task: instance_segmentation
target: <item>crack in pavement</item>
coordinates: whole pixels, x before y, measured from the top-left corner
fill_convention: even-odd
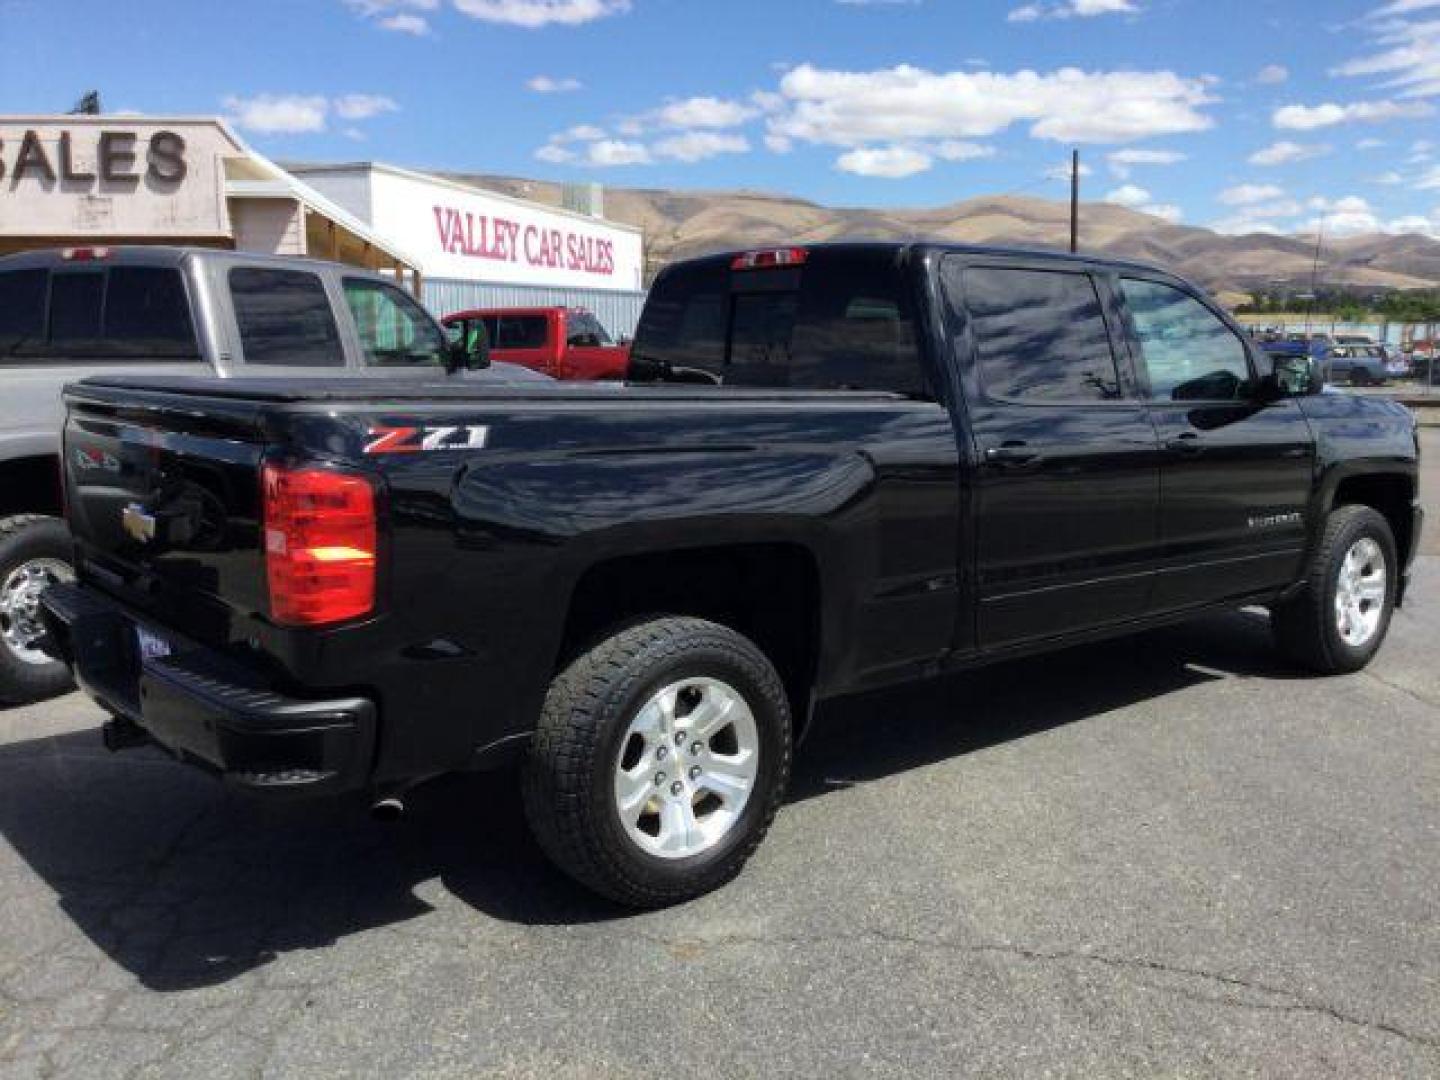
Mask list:
[[[1233,996],[1207,997],[1180,988],[1141,983],[1146,987],[1212,1003],[1260,1011],[1308,1013],[1323,1016],[1340,1023],[1388,1035],[1429,1050],[1440,1051],[1440,1036],[1412,1032],[1388,1022],[1350,1014],[1324,1002],[1309,999],[1298,992],[1251,979],[1154,960],[1078,951],[1046,951],[1004,944],[970,944],[943,938],[918,937],[869,927],[859,931],[821,935],[766,935],[729,934],[713,937],[677,938],[641,933],[632,937],[671,949],[787,944],[804,945],[832,945],[837,942],[879,941],[913,948],[938,949],[970,955],[1000,955],[1036,963],[1081,963],[1097,965],[1115,970],[1142,971],[1194,978],[1237,989],[1289,999],[1285,1004],[1247,1001]]]

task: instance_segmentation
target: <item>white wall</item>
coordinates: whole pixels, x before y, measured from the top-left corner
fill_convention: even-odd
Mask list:
[[[235,247],[242,251],[287,255],[306,255],[306,237],[301,206],[296,200],[273,198],[238,198],[229,200],[234,230]]]
[[[86,237],[101,236],[148,238],[225,236],[231,233],[224,194],[223,160],[243,152],[214,120],[140,120],[112,117],[42,117],[0,116],[0,166],[4,166],[0,202],[0,236]],[[166,144],[173,150],[176,136],[183,141],[184,178],[166,179],[175,172],[173,157],[155,154],[151,140],[161,132],[168,133]],[[101,135],[110,136],[112,178],[106,180],[100,159]],[[28,155],[33,167],[18,170],[28,131],[36,134]],[[62,146],[68,142],[71,176],[67,180],[62,167]],[[48,170],[40,166],[33,147],[37,142]],[[121,161],[112,155],[127,150],[134,159]]]
[[[369,172],[370,214],[362,215],[378,233],[418,260],[424,276],[507,284],[636,292],[642,288],[643,246],[640,232],[604,221],[499,196],[441,180],[378,169]],[[303,180],[341,204],[349,182],[336,183],[340,174],[306,170],[300,174]]]

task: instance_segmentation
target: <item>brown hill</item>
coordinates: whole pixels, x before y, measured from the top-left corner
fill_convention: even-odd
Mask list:
[[[739,247],[849,239],[896,240],[931,238],[979,244],[1063,247],[1068,239],[1068,205],[1043,199],[1011,196],[980,197],[937,208],[895,210],[830,208],[793,197],[744,191],[679,191],[609,187],[605,193],[606,217],[643,228],[652,269],[674,259]],[[1086,203],[1081,214],[1081,249],[1163,265],[1216,291],[1243,291],[1280,281],[1309,285],[1315,253],[1313,238],[1259,234],[1233,236],[1181,225],[1112,204]],[[1440,285],[1440,242],[1420,236],[1374,235],[1325,243],[1319,277],[1324,285],[1370,288],[1419,288]],[[504,177],[456,175],[452,179],[557,206],[563,194],[558,184]]]

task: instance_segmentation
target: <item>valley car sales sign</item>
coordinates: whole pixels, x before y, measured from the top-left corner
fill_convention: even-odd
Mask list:
[[[383,235],[391,237],[417,260],[426,278],[473,280],[512,284],[636,291],[642,287],[643,247],[640,231],[610,222],[497,195],[440,179],[378,166],[369,172],[371,224]]]

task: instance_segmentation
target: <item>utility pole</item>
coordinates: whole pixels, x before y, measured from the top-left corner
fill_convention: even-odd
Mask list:
[[[1318,221],[1316,244],[1312,268],[1312,273],[1309,302],[1307,306],[1305,331],[1308,340],[1311,328],[1315,304],[1318,299],[1318,277],[1320,269],[1326,215],[1322,211]]]
[[[1079,152],[1076,148],[1072,153],[1071,188],[1070,221],[1070,253],[1078,253],[1079,227],[1080,158]]]

